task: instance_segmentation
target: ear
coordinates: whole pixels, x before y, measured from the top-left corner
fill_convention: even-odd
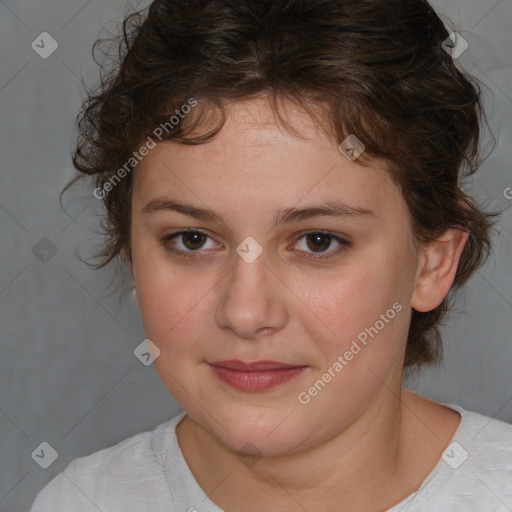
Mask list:
[[[449,291],[453,283],[461,255],[470,233],[454,229],[449,229],[440,237],[426,246],[421,254],[416,275],[416,283],[411,302],[411,307],[420,312],[428,312],[439,306]]]

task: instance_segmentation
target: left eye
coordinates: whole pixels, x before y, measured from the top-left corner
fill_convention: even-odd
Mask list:
[[[198,253],[199,249],[202,249],[206,239],[211,238],[206,233],[196,230],[182,230],[162,237],[161,241],[166,250],[176,255],[186,257],[198,255],[204,255],[204,253]],[[307,248],[314,250],[310,253],[313,258],[328,258],[351,245],[348,241],[331,233],[322,231],[313,231],[304,233],[297,239],[296,243],[304,239]],[[331,250],[325,257],[323,254],[331,245],[334,240],[338,245],[337,249]],[[181,240],[181,248],[177,248],[178,244],[174,242],[174,239]]]
[[[314,251],[313,257],[318,258],[324,258],[329,257],[350,245],[347,240],[345,240],[331,233],[322,231],[313,231],[302,235],[298,240],[299,241],[304,238],[306,243],[306,247],[316,249],[320,249],[322,253],[330,246],[333,240],[338,244],[338,248],[334,250],[329,251],[327,256],[320,255]]]

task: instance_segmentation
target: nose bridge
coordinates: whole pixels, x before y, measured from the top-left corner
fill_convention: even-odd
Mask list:
[[[266,309],[269,293],[268,278],[267,274],[270,272],[267,266],[269,264],[267,255],[262,252],[255,257],[251,248],[248,252],[242,255],[238,254],[234,259],[233,267],[226,292],[226,298],[234,301],[234,305],[236,305],[238,310],[243,314],[243,310],[247,310],[248,315],[256,317],[262,313],[262,310]],[[246,248],[242,244],[237,248],[237,252]]]
[[[250,338],[255,336],[260,331],[264,329],[271,330],[281,328],[284,320],[284,306],[280,301],[280,294],[273,280],[278,281],[269,267],[271,262],[261,246],[254,239],[250,240],[245,239],[237,248],[233,260],[233,267],[225,282],[222,298],[217,309],[216,316],[219,327],[231,329],[238,337]]]

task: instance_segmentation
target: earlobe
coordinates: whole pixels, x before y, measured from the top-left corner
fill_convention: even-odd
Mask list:
[[[428,312],[439,306],[449,291],[453,283],[462,253],[470,233],[455,229],[449,229],[440,237],[425,247],[419,261],[416,283],[411,302],[411,307],[420,312]]]

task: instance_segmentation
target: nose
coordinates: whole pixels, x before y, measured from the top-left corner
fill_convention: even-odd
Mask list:
[[[270,266],[264,250],[254,261],[248,262],[237,255],[234,259],[234,264],[233,268],[222,282],[224,287],[220,296],[220,300],[216,312],[216,321],[219,328],[230,331],[234,337],[249,340],[257,339],[261,336],[273,333],[283,328],[286,323],[288,316],[286,305],[286,288]]]

